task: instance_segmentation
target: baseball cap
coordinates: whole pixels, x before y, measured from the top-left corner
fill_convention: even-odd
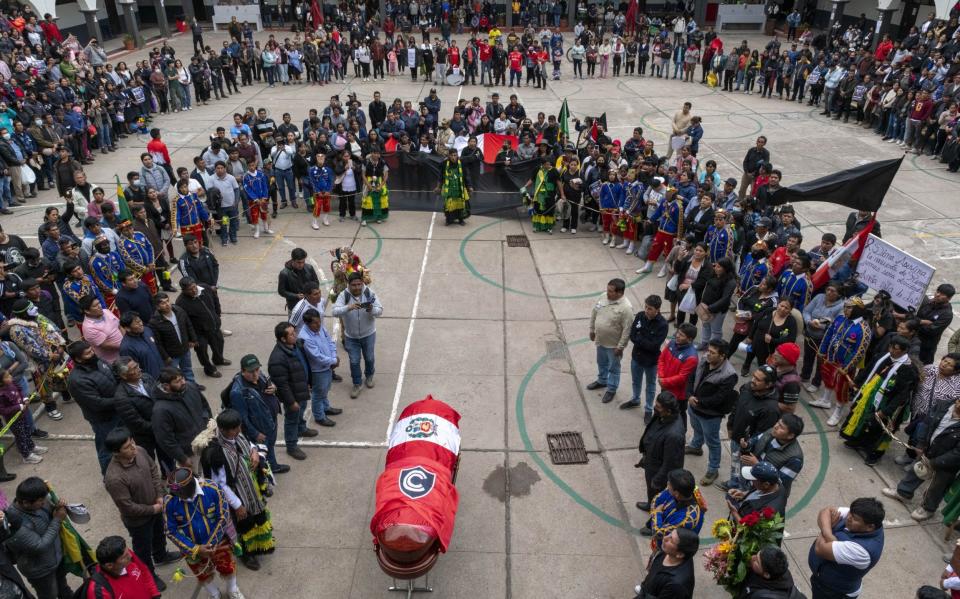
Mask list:
[[[257,357],[253,354],[247,354],[241,358],[240,363],[241,369],[245,371],[252,371],[262,366],[261,365]]]
[[[769,462],[765,461],[761,461],[751,467],[745,466],[741,468],[741,476],[746,480],[752,481],[754,480],[769,483],[780,482],[780,478],[779,473],[775,466]]]
[[[737,185],[737,180],[734,178],[730,177],[725,180],[725,183],[734,187]]]
[[[757,224],[758,227],[764,227],[769,229],[772,225],[772,222],[770,218],[766,217],[761,217],[763,218],[760,218]]]

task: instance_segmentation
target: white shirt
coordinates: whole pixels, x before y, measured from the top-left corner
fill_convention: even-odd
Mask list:
[[[831,544],[834,560],[838,564],[851,566],[862,570],[869,567],[871,561],[870,556],[866,549],[858,543],[851,541],[836,541]],[[849,513],[849,507],[842,507],[837,509],[841,519],[844,521]],[[862,584],[855,592],[846,595],[849,597],[858,597],[862,590]]]

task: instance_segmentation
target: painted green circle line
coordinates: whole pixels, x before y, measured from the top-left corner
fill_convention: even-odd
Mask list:
[[[719,115],[711,115],[714,116],[725,116],[727,120],[734,124],[731,117],[741,117],[753,121],[756,129],[746,134],[734,136],[716,137],[710,138],[715,141],[720,141],[740,139],[747,137],[751,137],[763,131],[764,125],[755,117],[747,114],[735,113],[727,113]],[[662,110],[656,109],[644,113],[640,118],[640,122],[647,128],[658,132],[665,135],[669,135],[668,132],[659,129],[650,123],[647,118],[656,114],[664,114]]]
[[[929,176],[950,182],[956,182],[959,180],[955,177],[951,177],[942,175],[936,173],[943,172],[939,169],[927,169],[917,164],[917,160],[920,156],[915,154],[911,158],[911,164],[919,171]],[[935,162],[934,164],[939,164],[939,162]]]
[[[366,262],[366,265],[369,266],[379,258],[382,252],[383,238],[376,228],[368,224],[366,228],[372,232],[376,241],[375,251],[371,259]],[[248,290],[232,288],[231,287],[219,286],[218,289],[223,291],[241,294],[272,295],[276,294],[276,291],[260,290]],[[321,287],[332,285],[332,281],[321,281],[320,284]]]
[[[572,295],[561,295],[539,294],[524,291],[511,288],[490,278],[479,272],[466,255],[466,247],[476,234],[489,227],[499,224],[504,220],[499,219],[473,229],[461,242],[459,252],[461,261],[471,274],[476,278],[488,284],[508,292],[524,296],[537,298],[544,297],[559,300],[575,300],[592,298],[602,295],[605,291],[601,291]],[[650,273],[643,273],[626,283],[627,288],[634,286],[646,277]]]
[[[607,523],[634,535],[640,535],[640,529],[608,513],[581,495],[575,490],[547,464],[534,448],[527,430],[524,409],[524,399],[530,382],[549,358],[549,354],[544,354],[532,366],[524,376],[518,388],[515,404],[515,415],[518,429],[524,449],[530,458],[546,476],[576,503]],[[786,513],[787,518],[791,518],[807,507],[822,487],[829,469],[830,455],[826,433],[815,411],[806,404],[802,404],[815,425],[821,452],[820,466],[808,490]],[[569,348],[589,342],[586,337],[565,344]],[[711,544],[717,541],[713,538],[705,538],[700,541],[705,544]]]

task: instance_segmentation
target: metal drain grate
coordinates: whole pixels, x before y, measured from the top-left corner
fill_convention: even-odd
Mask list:
[[[506,238],[508,247],[530,247],[528,238],[524,235],[507,235]]]
[[[557,433],[547,433],[547,439],[552,463],[556,465],[567,464],[583,464],[588,463],[588,458],[581,433],[568,431]]]
[[[546,352],[549,360],[563,360],[567,358],[569,354],[565,342],[558,340],[549,340],[545,342]]]

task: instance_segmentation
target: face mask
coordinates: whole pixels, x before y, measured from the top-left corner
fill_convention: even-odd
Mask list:
[[[132,186],[135,187],[139,187],[141,186],[141,182],[140,179],[134,179],[131,183]]]
[[[35,306],[31,305],[28,309],[27,312],[28,316],[35,318],[39,313],[39,309]]]
[[[2,136],[4,140],[10,140],[11,138],[11,134],[7,133],[6,133]]]
[[[37,118],[34,122],[36,126],[41,126],[42,124],[42,120],[38,119]]]

